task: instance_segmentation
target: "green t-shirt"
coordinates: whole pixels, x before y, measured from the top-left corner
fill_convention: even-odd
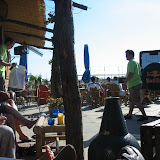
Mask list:
[[[142,83],[141,78],[141,69],[139,63],[134,60],[134,58],[133,58],[128,62],[127,71],[126,78],[130,72],[134,74],[133,75],[131,79],[127,81],[127,85],[129,89],[130,88],[139,84]]]
[[[6,62],[7,56],[7,46],[6,48],[5,44],[1,44],[3,45],[0,45],[0,59]],[[1,66],[0,64],[0,78],[5,78],[5,73],[6,67],[5,66]]]

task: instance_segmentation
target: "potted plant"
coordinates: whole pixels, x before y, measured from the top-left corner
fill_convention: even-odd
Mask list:
[[[57,106],[57,102],[55,98],[50,97],[50,98],[47,99],[48,106],[50,117],[53,117],[53,114],[52,116],[53,111],[56,107]]]
[[[63,98],[57,98],[58,108],[60,112],[61,114],[62,112],[64,107],[63,102]]]
[[[50,117],[54,116],[52,114],[54,109],[59,109],[60,112],[62,112],[64,107],[63,104],[63,98],[53,98],[51,97],[47,99],[48,106],[49,110]]]

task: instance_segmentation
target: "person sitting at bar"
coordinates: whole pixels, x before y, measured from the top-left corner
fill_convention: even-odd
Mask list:
[[[19,125],[22,124],[26,126],[30,129],[35,124],[37,120],[33,121],[31,121],[27,119],[18,112],[17,107],[14,102],[13,99],[10,99],[10,94],[6,92],[0,91],[0,113],[6,114],[6,116],[7,116],[9,120],[10,118],[9,114],[10,116],[11,114],[14,118],[14,124],[15,122],[14,126],[13,124],[11,125],[10,123],[12,120],[8,122],[7,120],[7,124],[14,130],[14,133],[16,129],[20,137],[19,138],[20,140],[25,141],[31,141],[34,139],[29,137],[25,134],[24,134]]]
[[[107,77],[105,84],[110,84],[111,82],[111,81],[110,77]]]
[[[5,125],[6,120],[7,122],[7,117],[6,117],[1,114],[0,117],[0,157],[14,158],[15,160],[16,156],[16,148],[15,139],[15,135],[11,127]],[[55,158],[53,151],[52,153],[50,146],[45,146],[46,150],[46,153],[38,160],[75,160],[77,159],[76,152],[73,146],[69,144],[65,146]]]
[[[15,135],[12,128],[6,125],[5,124],[5,123],[7,119],[8,118],[2,115],[0,115],[0,157],[15,158],[16,158],[16,154],[15,156],[16,150],[15,139]]]
[[[99,84],[95,82],[95,76],[92,76],[91,79],[92,82],[88,85],[88,91],[90,91],[90,88],[97,88],[97,90],[100,90],[101,88]]]

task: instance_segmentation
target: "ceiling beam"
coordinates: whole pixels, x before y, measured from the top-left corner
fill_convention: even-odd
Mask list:
[[[43,27],[31,24],[24,22],[16,20],[9,19],[5,19],[2,21],[0,22],[5,22],[14,23],[20,25],[26,26],[27,27],[36,29],[45,31],[52,32],[53,34],[54,30]]]
[[[30,37],[33,37],[39,39],[48,41],[52,42],[52,39],[46,38],[41,36],[29,34],[27,33],[18,32],[12,31],[3,31],[6,32],[13,33],[22,35]]]
[[[26,46],[27,45],[32,46],[37,48],[42,49],[54,50],[54,48],[46,47],[39,46],[31,44],[25,43]],[[24,43],[22,43],[15,41],[15,42],[20,44],[23,45],[24,45]]]
[[[87,10],[88,7],[81,4],[80,4],[73,2],[73,6],[84,10]]]

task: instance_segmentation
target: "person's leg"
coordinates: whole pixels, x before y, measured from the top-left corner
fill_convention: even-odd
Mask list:
[[[19,135],[19,139],[23,141],[30,141],[34,140],[34,139],[28,136],[24,133],[19,125],[19,124],[16,123],[16,131],[17,131]]]
[[[15,118],[14,122],[15,120],[16,130],[17,131],[19,135],[19,139],[22,140],[32,140],[34,139],[28,136],[24,133],[23,132],[19,125],[20,125],[20,121],[19,123]],[[5,102],[8,102],[11,106],[12,107],[17,110],[17,107],[12,99],[9,99]],[[11,128],[12,128],[12,127],[11,126]]]
[[[14,119],[13,115],[9,114],[6,114],[7,119],[6,124],[13,129],[15,135],[16,128]]]
[[[123,117],[126,119],[132,119],[132,114],[134,107],[133,96],[134,98],[134,88],[130,88],[129,91],[130,94],[129,99],[129,111],[127,115]]]
[[[140,98],[141,92],[142,84],[137,84],[139,85],[135,86],[135,94],[134,99],[135,103],[141,112],[143,116],[136,121],[141,121],[149,119],[148,118],[146,115],[144,108],[141,102],[141,96]]]
[[[38,120],[32,121],[31,121],[27,119],[22,115],[15,109],[9,104],[7,103],[4,104],[5,106],[6,113],[13,115],[15,119],[19,121],[30,129],[31,127],[32,129],[32,127],[36,122]]]
[[[137,107],[138,107],[142,114],[142,115],[146,117],[146,115],[143,105],[142,106],[141,102],[136,102]]]
[[[18,109],[14,101],[15,100],[10,99],[9,98],[6,102],[10,104],[14,109],[18,110]]]
[[[16,150],[15,140],[15,136],[13,131],[12,128],[9,127],[5,125],[0,125],[0,157],[15,158],[16,158],[15,154]]]

